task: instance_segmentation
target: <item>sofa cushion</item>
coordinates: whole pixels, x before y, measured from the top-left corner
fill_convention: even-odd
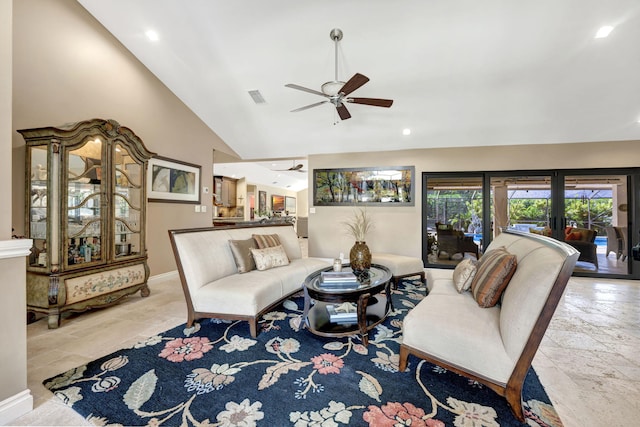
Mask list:
[[[471,288],[474,297],[479,306],[486,308],[496,305],[514,273],[517,266],[517,260],[516,256],[510,253],[503,247],[499,247],[484,254],[479,260],[476,273],[472,281]]]
[[[255,261],[256,267],[259,271],[262,271],[277,267],[288,265],[289,261],[285,251],[282,245],[278,245],[273,247],[269,247],[262,249],[251,249],[251,252]]]
[[[407,313],[403,322],[403,344],[424,351],[437,359],[444,360],[467,371],[477,373],[482,377],[506,383],[515,363],[504,350],[500,330],[500,308],[496,306],[490,308],[480,309],[470,293],[458,294],[452,286],[448,286],[451,294],[428,295]]]
[[[460,293],[467,291],[471,288],[471,284],[477,270],[475,261],[469,258],[467,258],[458,263],[454,270],[453,275],[453,282],[456,290]]]
[[[240,240],[229,240],[230,247],[239,273],[245,273],[250,271],[256,269],[256,265],[250,249],[257,249],[257,245],[255,239],[251,238],[250,239]]]
[[[253,234],[252,237],[256,242],[258,249],[262,249],[276,246],[281,245],[280,238],[279,240],[278,234]]]

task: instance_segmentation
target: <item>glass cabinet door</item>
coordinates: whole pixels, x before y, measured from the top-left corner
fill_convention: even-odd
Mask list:
[[[117,142],[114,147],[114,210],[114,231],[115,235],[114,248],[115,259],[144,253],[141,217],[144,204],[143,193],[143,163],[137,160],[131,155],[130,151],[124,144]]]
[[[102,252],[103,230],[102,193],[102,183],[104,179],[102,167],[102,159],[103,143],[100,138],[89,138],[78,148],[66,151],[65,163],[67,176],[66,203],[66,227],[65,251],[63,257],[66,266],[72,268],[104,260],[104,256]]]
[[[47,145],[41,146],[33,146],[29,148],[30,158],[29,194],[28,203],[28,228],[29,238],[33,239],[33,245],[29,259],[29,267],[47,267],[48,263],[47,243],[48,205],[48,160]]]

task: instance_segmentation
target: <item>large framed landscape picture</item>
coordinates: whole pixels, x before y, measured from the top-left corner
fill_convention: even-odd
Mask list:
[[[313,186],[313,201],[315,206],[350,205],[356,204],[373,205],[414,206],[415,192],[415,166],[356,168],[326,169],[314,169]]]
[[[195,204],[200,204],[200,186],[201,166],[158,156],[150,159],[148,167],[148,202],[188,203]]]

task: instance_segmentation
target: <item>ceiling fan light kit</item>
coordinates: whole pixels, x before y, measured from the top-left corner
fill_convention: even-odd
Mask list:
[[[330,103],[334,105],[341,120],[349,119],[351,115],[344,104],[347,102],[357,104],[389,108],[393,104],[393,100],[376,98],[349,97],[347,96],[368,82],[369,78],[359,73],[357,73],[352,77],[346,83],[338,79],[338,43],[343,37],[343,32],[339,29],[333,29],[330,33],[330,38],[334,41],[335,47],[335,77],[333,81],[328,81],[321,85],[321,91],[319,91],[294,84],[287,84],[284,86],[294,89],[325,97],[326,100],[311,104],[292,110],[292,112],[297,112],[309,109],[326,103]]]

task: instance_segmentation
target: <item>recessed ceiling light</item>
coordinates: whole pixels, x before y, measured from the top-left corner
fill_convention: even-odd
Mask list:
[[[596,39],[601,38],[605,38],[610,34],[614,27],[612,26],[602,26],[597,32],[595,36]]]
[[[404,130],[403,128],[402,134],[406,136],[411,134],[411,129],[407,128],[405,128]]]
[[[159,36],[157,32],[153,30],[149,30],[145,32],[145,33],[149,40],[153,41],[157,41],[159,40]]]

